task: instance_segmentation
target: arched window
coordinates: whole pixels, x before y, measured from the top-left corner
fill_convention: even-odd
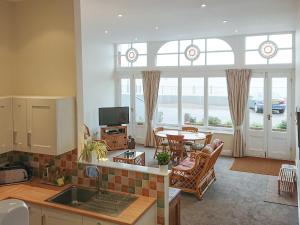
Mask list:
[[[246,42],[245,63],[246,65],[273,64],[289,64],[293,62],[293,34],[276,34],[274,35],[270,35],[250,36],[246,37],[245,42]]]
[[[213,65],[230,65],[234,64],[234,54],[231,47],[228,43],[223,40],[219,39],[194,39],[190,40],[186,40],[172,41],[166,43],[158,50],[156,58],[156,66],[190,66]]]

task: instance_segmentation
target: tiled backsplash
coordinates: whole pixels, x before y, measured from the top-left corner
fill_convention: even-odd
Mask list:
[[[102,188],[140,195],[157,198],[157,224],[164,225],[164,177],[162,176],[138,172],[119,169],[103,167],[99,168],[101,172],[102,184]],[[14,151],[0,155],[0,163],[7,161],[12,162],[21,161],[28,164],[33,167],[34,176],[41,177],[46,165],[48,164],[55,165],[56,169],[62,172],[64,170],[66,175],[70,177],[73,184],[88,187],[96,187],[96,179],[86,177],[84,172],[87,165],[77,162],[77,149],[58,156],[52,156],[40,154],[27,153]]]

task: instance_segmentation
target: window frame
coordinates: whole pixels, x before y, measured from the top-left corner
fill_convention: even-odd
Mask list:
[[[162,74],[161,78],[177,78],[178,80],[178,122],[177,124],[159,123],[157,121],[157,114],[158,116],[157,108],[159,107],[156,107],[155,114],[155,124],[159,126],[162,126],[168,128],[180,128],[185,125],[183,124],[182,117],[182,79],[187,78],[204,78],[204,124],[203,126],[199,125],[192,125],[199,128],[202,130],[211,130],[227,132],[233,132],[233,127],[225,127],[209,126],[208,123],[208,79],[212,77],[227,77],[225,76],[224,71],[220,72],[214,72],[211,74],[208,73],[200,75],[193,74],[189,75],[188,74],[184,75],[170,75]]]
[[[244,38],[244,60],[243,64],[246,66],[271,66],[273,67],[277,65],[282,65],[286,66],[290,65],[294,65],[295,61],[295,34],[291,32],[281,32],[277,33],[266,33],[250,35],[245,35]],[[259,64],[247,64],[246,61],[247,52],[259,52],[259,48],[257,49],[251,49],[247,50],[246,47],[246,43],[247,37],[266,36],[267,36],[267,39],[265,40],[269,41],[270,40],[270,36],[277,35],[289,35],[287,34],[291,35],[292,39],[292,47],[290,48],[282,48],[278,47],[278,51],[283,50],[291,50],[292,52],[292,62],[290,63],[270,63],[270,60],[273,58],[269,59],[266,59],[267,63]]]
[[[148,42],[133,42],[129,43],[123,43],[117,44],[115,45],[116,51],[116,68],[126,69],[127,68],[140,68],[147,67],[148,65]],[[134,66],[132,65],[136,62],[129,62],[126,57],[126,54],[122,54],[122,53],[118,51],[118,47],[123,44],[126,45],[130,45],[128,49],[127,50],[133,47],[134,44],[146,44],[146,48],[147,48],[146,54],[140,54],[138,51],[138,57],[142,56],[146,56],[146,65],[144,66]],[[126,58],[126,62],[130,65],[128,66],[121,66],[121,58],[124,57]]]
[[[175,40],[164,42],[157,51],[155,55],[155,67],[184,67],[182,68],[191,67],[195,67],[214,66],[223,66],[234,65],[236,64],[236,60],[235,53],[232,46],[225,40],[221,38],[195,38],[191,39],[185,39]],[[190,61],[190,65],[181,65],[180,62],[180,58],[183,53],[184,56],[184,54],[180,49],[180,42],[183,41],[191,41],[191,44],[193,44],[195,40],[204,40],[204,45],[205,47],[204,52],[200,47],[200,58],[202,53],[203,55],[204,53],[204,64],[202,65],[194,65],[194,61]],[[210,53],[232,53],[233,55],[233,63],[231,64],[207,64],[207,55]],[[228,44],[231,49],[229,50],[208,50],[207,46],[208,46],[207,42],[212,39],[217,39],[223,41]],[[177,55],[177,65],[173,66],[161,66],[157,64],[157,56],[165,56],[167,55]],[[177,42],[177,52],[167,53],[158,53],[161,48],[166,44],[170,42],[174,42],[175,41]]]

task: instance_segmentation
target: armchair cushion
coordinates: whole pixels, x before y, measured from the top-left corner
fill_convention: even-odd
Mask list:
[[[209,154],[211,154],[214,150],[213,146],[210,144],[206,145],[202,150],[202,152]]]
[[[219,139],[214,139],[211,145],[214,150],[220,146],[223,142]]]

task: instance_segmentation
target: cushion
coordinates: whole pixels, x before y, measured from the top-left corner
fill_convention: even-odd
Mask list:
[[[165,140],[161,142],[161,145],[164,146],[168,146],[169,144],[167,140]]]
[[[202,152],[209,154],[211,154],[214,150],[213,146],[210,144],[206,145],[202,150]]]
[[[211,145],[213,148],[214,149],[218,148],[223,142],[219,139],[214,139]]]
[[[188,157],[185,159],[181,162],[180,161],[180,165],[191,168],[193,167],[195,163],[194,159],[192,159]]]
[[[192,145],[192,149],[195,150],[202,150],[204,148],[204,144],[196,143]]]

